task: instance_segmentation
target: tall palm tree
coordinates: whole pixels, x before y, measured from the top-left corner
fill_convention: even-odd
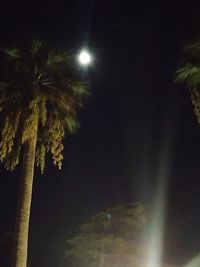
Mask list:
[[[76,131],[78,125],[77,118],[77,108],[82,105],[82,101],[88,90],[87,85],[83,82],[77,82],[73,75],[73,70],[70,66],[70,55],[68,52],[51,49],[42,41],[34,39],[26,46],[9,49],[1,49],[2,56],[2,69],[0,75],[0,111],[2,127],[0,131],[2,136],[0,144],[0,159],[7,170],[14,170],[18,163],[22,160],[22,173],[20,181],[20,185],[19,202],[17,215],[15,239],[15,245],[13,261],[13,267],[27,267],[28,232],[32,192],[32,188],[35,162],[40,167],[42,174],[45,166],[45,156],[49,151],[54,163],[61,170],[63,157],[62,152],[64,147],[63,140],[65,136]]]
[[[186,85],[190,91],[192,101],[194,109],[194,111],[197,117],[198,122],[200,125],[200,40],[197,40],[193,42],[185,46],[184,46],[183,50],[185,54],[185,58],[183,63],[181,67],[176,71],[176,76],[175,81],[182,83]]]

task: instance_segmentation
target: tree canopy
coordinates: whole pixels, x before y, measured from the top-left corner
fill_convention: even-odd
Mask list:
[[[45,156],[47,152],[51,153],[54,164],[61,168],[63,156],[62,151],[64,147],[63,142],[65,135],[75,132],[78,126],[77,113],[77,107],[81,107],[83,98],[88,94],[88,87],[86,83],[78,81],[71,63],[71,53],[63,50],[49,48],[45,42],[34,38],[31,42],[21,44],[13,48],[1,48],[1,59],[3,67],[0,74],[0,112],[2,127],[1,134],[2,136],[0,144],[0,159],[5,165],[6,169],[13,170],[19,162],[19,159],[22,146],[34,133],[35,129],[37,130],[36,165],[41,167],[41,172],[44,172],[45,160]]]
[[[132,204],[121,205],[117,205],[107,208],[93,216],[85,223],[79,226],[79,231],[75,236],[67,241],[68,245],[67,256],[70,257],[76,258],[88,263],[98,263],[102,266],[106,266],[110,264],[110,261],[114,262],[117,258],[119,262],[128,262],[133,260],[138,249],[139,245],[139,239],[145,223],[145,212],[143,206],[139,203],[130,203]]]

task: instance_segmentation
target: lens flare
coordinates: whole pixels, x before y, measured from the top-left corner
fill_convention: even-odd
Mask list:
[[[145,267],[158,267],[162,266],[163,243],[165,223],[166,219],[166,208],[167,200],[168,182],[170,174],[172,158],[172,136],[169,132],[164,135],[162,140],[159,160],[159,164],[156,176],[157,178],[154,191],[154,195],[153,199],[151,216],[150,225],[148,233],[149,240],[146,255],[146,262]]]

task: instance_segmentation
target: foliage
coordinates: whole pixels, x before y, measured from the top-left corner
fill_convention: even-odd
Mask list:
[[[114,235],[121,236],[124,238],[132,238],[137,234],[139,229],[144,225],[145,221],[144,208],[140,203],[130,203],[132,204],[121,205],[117,205],[109,207],[100,212],[94,216],[91,217],[88,222],[80,226],[80,230],[84,232],[101,232],[110,233]]]
[[[79,232],[72,238],[67,241],[68,243],[67,257],[72,257],[81,259],[86,262],[93,262],[100,261],[103,257],[104,261],[108,261],[112,258],[121,258],[131,260],[134,258],[134,252],[136,252],[138,244],[138,240],[145,223],[145,214],[143,206],[139,203],[133,203],[125,205],[116,205],[105,209],[89,219],[87,223],[82,224],[79,228]]]
[[[0,120],[2,124],[1,130],[0,153],[0,159],[8,170],[14,170],[16,166],[19,162],[20,154],[23,145],[34,133],[37,128],[36,164],[41,168],[42,174],[45,166],[45,156],[50,151],[54,164],[61,168],[63,157],[62,152],[64,147],[63,140],[65,136],[76,131],[78,127],[77,112],[77,108],[81,106],[83,98],[88,94],[88,85],[84,82],[78,82],[76,77],[72,77],[72,71],[70,68],[70,53],[57,49],[50,49],[45,42],[35,39],[26,45],[23,45],[8,49],[1,48],[1,59],[3,68],[0,74]]]
[[[192,103],[193,103],[194,111],[197,117],[199,125],[200,123],[200,40],[197,40],[187,45],[183,48],[183,50],[185,54],[185,59],[182,67],[181,67],[177,70],[176,75],[175,81],[185,84],[190,90]]]

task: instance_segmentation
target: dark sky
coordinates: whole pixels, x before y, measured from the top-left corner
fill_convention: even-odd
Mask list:
[[[74,135],[65,140],[65,157],[62,171],[56,170],[49,161],[46,172],[42,177],[38,170],[35,175],[30,228],[30,241],[29,258],[31,266],[44,267],[66,267],[64,258],[65,240],[77,225],[107,205],[137,200],[143,202],[147,210],[151,212],[157,182],[160,178],[160,166],[166,162],[168,187],[167,191],[166,226],[164,234],[165,251],[164,260],[171,262],[184,263],[198,253],[200,248],[200,130],[193,112],[188,91],[184,87],[174,83],[174,72],[181,61],[181,47],[185,41],[191,40],[200,36],[200,18],[198,1],[138,1],[77,1],[32,1],[1,4],[0,29],[1,44],[13,43],[15,39],[24,39],[30,36],[38,35],[52,43],[59,43],[76,51],[84,46],[89,47],[94,56],[94,64],[87,70],[81,70],[91,82],[92,95],[86,102],[85,107],[80,113],[81,129]],[[1,181],[0,194],[0,234],[12,230],[16,198],[16,187],[20,169],[13,173],[4,172],[3,166],[0,170]]]

